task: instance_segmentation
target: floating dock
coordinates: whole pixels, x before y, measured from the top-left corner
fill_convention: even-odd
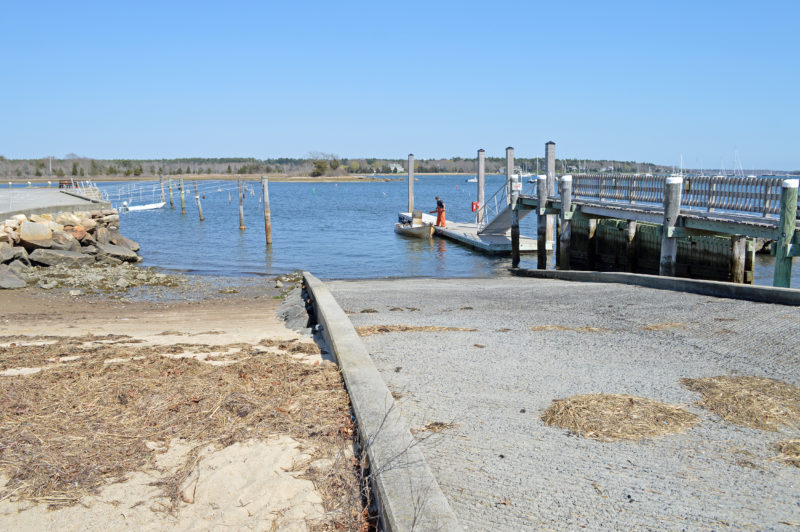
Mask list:
[[[511,236],[502,234],[478,234],[478,226],[474,223],[455,222],[448,220],[446,228],[435,227],[435,235],[452,240],[483,253],[494,255],[511,255]],[[520,236],[520,253],[536,253],[538,249],[537,240],[531,238]],[[398,216],[399,223],[410,222],[412,217],[409,212],[401,212]],[[423,223],[435,223],[436,217],[423,213]],[[552,251],[552,242],[547,242],[547,250]]]

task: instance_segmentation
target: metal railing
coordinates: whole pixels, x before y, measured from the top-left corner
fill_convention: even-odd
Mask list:
[[[475,213],[477,226],[479,231],[486,227],[500,212],[508,206],[507,185],[505,182],[488,200],[485,200],[484,205],[480,206]]]
[[[776,178],[711,176],[685,176],[683,182],[681,207],[704,209],[708,211],[719,210],[730,211],[765,217],[779,214],[782,179]],[[631,204],[637,203],[659,205],[663,204],[663,193],[666,176],[607,174],[609,175],[573,174],[573,197]]]

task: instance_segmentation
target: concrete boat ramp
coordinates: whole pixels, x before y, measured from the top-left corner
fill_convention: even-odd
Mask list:
[[[447,228],[435,227],[435,236],[449,239],[481,252],[492,255],[510,255],[512,250],[510,235],[502,234],[479,234],[477,224],[471,223],[455,222],[447,220]],[[520,236],[520,253],[536,253],[538,248],[536,239]],[[410,222],[412,218],[411,213],[401,212],[398,216],[398,222]],[[424,223],[435,224],[436,217],[423,213],[422,218]],[[552,241],[548,241],[547,250],[552,251]]]
[[[767,377],[800,387],[800,308],[793,306],[760,303],[621,284],[512,277],[487,279],[409,279],[314,282],[311,291],[319,316],[335,305],[340,319],[320,320],[348,384],[356,413],[372,410],[373,424],[385,427],[390,416],[398,417],[417,445],[403,447],[423,454],[425,464],[380,466],[398,477],[381,485],[394,519],[401,508],[413,513],[419,530],[645,530],[789,529],[800,524],[798,469],[777,459],[777,442],[800,437],[797,427],[771,432],[729,423],[698,405],[699,395],[683,386],[680,379],[730,375]],[[547,424],[540,417],[555,399],[596,393],[638,396],[678,406],[696,415],[698,423],[681,432],[635,441],[596,441]],[[374,447],[388,445],[382,456],[392,455],[393,441],[405,441],[397,430],[384,442],[371,438]],[[347,355],[354,349],[364,354],[358,364],[351,365]],[[432,495],[424,505],[420,500],[419,485]],[[338,340],[341,328],[349,329],[350,343]],[[367,365],[373,367],[373,377],[358,379]],[[383,394],[363,394],[372,387]]]
[[[88,211],[111,208],[110,203],[97,199],[93,199],[80,195],[73,191],[53,188],[31,187],[17,187],[13,188],[0,188],[0,221],[17,214],[24,214],[28,216],[36,214],[81,211]]]

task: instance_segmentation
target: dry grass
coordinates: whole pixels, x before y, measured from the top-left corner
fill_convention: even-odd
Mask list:
[[[784,426],[795,428],[800,427],[800,389],[785,382],[767,378],[747,376],[720,376],[698,379],[681,379],[681,383],[687,388],[700,394],[702,399],[698,404],[714,413],[726,421],[753,428],[775,431]]]
[[[779,452],[778,460],[780,460],[788,464],[800,467],[800,439],[792,439],[786,440],[777,443],[776,446]]]
[[[608,332],[611,330],[606,328],[592,327],[571,327],[555,325],[543,325],[539,326],[533,326],[529,329],[534,332],[545,331],[564,331],[587,332]]]
[[[210,443],[220,448],[242,441],[286,434],[308,445],[317,458],[326,458],[335,463],[329,471],[311,476],[323,498],[329,521],[318,525],[322,528],[349,527],[358,522],[361,510],[358,481],[353,460],[342,451],[352,446],[352,427],[348,397],[337,369],[329,364],[313,366],[296,362],[290,354],[262,354],[246,344],[213,347],[217,352],[245,345],[232,365],[214,366],[189,358],[168,358],[154,352],[155,347],[108,347],[84,348],[63,343],[59,346],[37,346],[39,350],[65,351],[83,358],[30,376],[0,379],[0,470],[10,479],[0,498],[27,499],[59,504],[74,504],[85,494],[96,492],[104,484],[123,480],[127,473],[154,466],[155,452],[146,444],[156,441],[161,447],[178,437],[194,446],[182,468],[156,482],[176,508],[184,480],[196,466],[199,451]],[[34,357],[40,360],[52,352],[33,354],[31,346],[12,346],[0,350],[0,366]],[[127,358],[125,363],[104,363],[108,358]]]
[[[697,416],[679,407],[649,399],[622,394],[588,394],[573,396],[569,398],[554,400],[552,404],[543,414],[541,418],[547,424],[565,429],[582,436],[602,441],[629,440],[639,440],[646,437],[652,437],[681,432],[697,423]]]
[[[354,328],[358,335],[364,337],[376,334],[383,334],[397,332],[448,332],[452,331],[459,332],[473,332],[478,330],[474,328],[443,327],[437,326],[420,326],[398,325],[374,325],[372,326],[362,326]]]

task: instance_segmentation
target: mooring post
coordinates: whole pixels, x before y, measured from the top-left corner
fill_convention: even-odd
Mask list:
[[[586,253],[587,259],[587,263],[589,270],[596,270],[597,243],[596,234],[598,224],[598,220],[595,218],[591,218],[587,220],[588,229],[587,236],[587,248]]]
[[[548,141],[545,145],[546,168],[547,186],[548,195],[555,195],[556,180],[555,177],[555,143],[552,141]],[[547,222],[546,233],[548,241],[554,241],[554,216],[550,214],[547,218]]]
[[[244,224],[243,203],[243,197],[242,182],[241,178],[237,178],[238,191],[239,211],[239,224],[240,222],[239,230],[245,230],[246,228]]]
[[[633,220],[628,220],[625,231],[626,239],[626,271],[630,273],[635,272],[637,260],[637,248],[635,242],[637,227],[637,222]]]
[[[262,177],[262,191],[263,199],[264,217],[265,227],[266,243],[268,246],[272,244],[271,225],[271,218],[268,185],[268,178],[265,176]]]
[[[786,179],[782,183],[780,210],[780,217],[776,247],[776,253],[773,286],[778,287],[790,287],[792,259],[789,253],[789,246],[793,243],[793,239],[796,228],[796,222],[798,191],[798,179]]]
[[[572,198],[572,175],[565,175],[561,177],[560,184],[561,208],[559,218],[561,227],[558,244],[558,268],[564,270],[570,269],[570,252],[571,230],[571,220],[572,208],[571,204]]]
[[[168,180],[169,195],[170,207],[172,210],[174,207],[173,196],[172,181],[171,177],[169,177]]]
[[[745,235],[732,235],[730,239],[730,248],[731,252],[730,259],[730,268],[731,282],[736,283],[744,283],[745,277],[745,265],[746,243],[747,239]]]
[[[165,195],[163,181],[163,176],[159,175],[159,180],[161,196],[161,202],[165,204]]]
[[[546,176],[539,176],[537,179],[537,269],[547,269],[546,228],[546,218],[545,213],[547,202],[547,183]]]
[[[485,209],[483,209],[485,198],[484,196],[485,192],[485,149],[479,149],[477,155],[478,155],[477,184],[477,200],[478,206],[477,217],[477,223],[482,225],[485,214]]]
[[[664,189],[664,215],[662,225],[662,232],[659,275],[666,276],[675,276],[678,245],[677,237],[672,236],[672,231],[676,225],[680,211],[681,196],[683,181],[683,177],[672,176],[666,178]]]
[[[747,238],[746,244],[745,261],[745,278],[744,282],[747,284],[753,284],[754,278],[754,271],[753,271],[755,259],[755,243],[753,238]]]
[[[512,255],[512,268],[518,268],[520,261],[520,242],[519,219],[518,202],[519,192],[512,184],[511,199],[511,233]]]
[[[202,207],[198,189],[197,181],[195,179],[194,181],[195,198],[196,202],[200,221],[204,221],[204,219]]]
[[[507,204],[510,204],[511,198],[511,176],[513,175],[514,163],[514,147],[506,147],[506,198]]]
[[[413,218],[414,202],[414,155],[409,153],[408,158],[408,207],[409,213]]]
[[[180,191],[181,209],[181,213],[185,215],[186,213],[185,202],[185,198],[184,181],[182,177],[180,179]]]

